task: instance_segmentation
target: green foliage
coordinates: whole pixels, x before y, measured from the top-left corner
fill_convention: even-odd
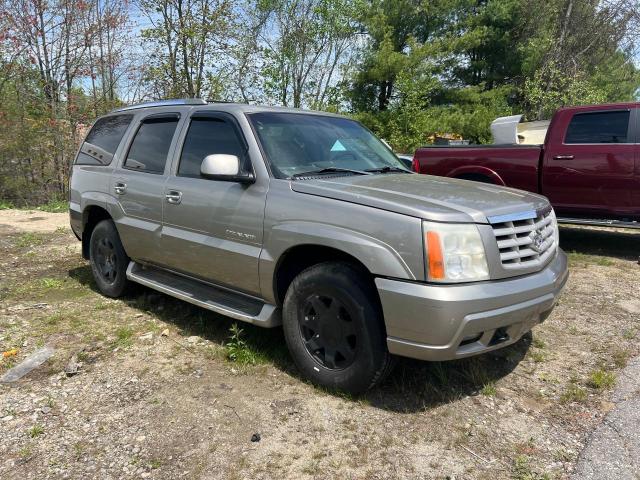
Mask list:
[[[614,373],[606,371],[602,369],[598,369],[591,372],[589,377],[588,384],[589,387],[599,390],[612,388],[615,384],[616,379]]]
[[[28,433],[29,437],[34,438],[36,438],[44,433],[44,428],[41,424],[37,424],[35,425],[29,429]]]
[[[226,355],[228,360],[243,366],[250,365],[254,365],[258,363],[263,363],[262,356],[248,344],[244,337],[244,330],[235,323],[229,328],[230,336],[228,342],[225,343]]]
[[[127,348],[133,345],[133,338],[134,330],[129,327],[120,327],[116,332],[116,342],[117,347],[123,348]]]
[[[55,213],[66,213],[68,210],[69,204],[67,200],[57,199],[52,199],[46,203],[36,208],[41,211]]]
[[[370,37],[361,54],[357,67],[352,73],[349,94],[352,115],[388,141],[396,151],[408,152],[425,143],[436,133],[457,134],[474,143],[491,142],[489,123],[499,116],[522,113],[530,120],[550,118],[557,108],[566,105],[632,100],[640,83],[639,72],[633,65],[631,54],[622,48],[623,32],[630,22],[622,10],[608,17],[597,2],[581,3],[571,10],[561,0],[490,0],[479,2],[474,0],[422,2],[376,0],[370,2],[360,18]],[[597,42],[591,41],[596,32],[603,37]]]
[[[561,396],[560,399],[562,403],[581,402],[585,402],[587,399],[587,390],[573,382],[571,382]]]

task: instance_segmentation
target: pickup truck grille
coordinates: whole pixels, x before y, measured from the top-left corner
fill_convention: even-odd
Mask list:
[[[526,269],[544,265],[557,250],[558,242],[557,224],[554,212],[550,207],[542,211],[532,212],[528,215],[514,215],[512,219],[507,216],[495,217],[490,220],[496,240],[503,268],[511,270]],[[521,218],[527,216],[530,218]]]

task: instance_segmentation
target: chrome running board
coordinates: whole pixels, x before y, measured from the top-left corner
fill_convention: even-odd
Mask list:
[[[222,315],[259,326],[268,328],[277,326],[281,324],[280,310],[275,306],[253,297],[200,281],[158,268],[139,264],[131,260],[126,273],[128,279],[171,296]]]

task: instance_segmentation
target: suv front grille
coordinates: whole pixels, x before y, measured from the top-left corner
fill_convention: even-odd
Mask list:
[[[550,207],[542,211],[519,214],[508,216],[493,217],[489,219],[495,236],[503,268],[511,270],[527,269],[544,265],[556,251],[558,245],[556,216]]]

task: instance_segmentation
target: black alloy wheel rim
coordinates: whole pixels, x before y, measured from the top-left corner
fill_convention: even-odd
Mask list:
[[[341,301],[332,296],[315,294],[308,297],[303,304],[300,330],[305,348],[312,357],[325,368],[333,370],[339,370],[349,367],[356,359],[357,338],[355,324],[348,310]]]
[[[111,284],[115,282],[117,275],[117,259],[115,247],[111,241],[107,238],[100,238],[97,243],[96,262],[101,277],[107,282]]]

